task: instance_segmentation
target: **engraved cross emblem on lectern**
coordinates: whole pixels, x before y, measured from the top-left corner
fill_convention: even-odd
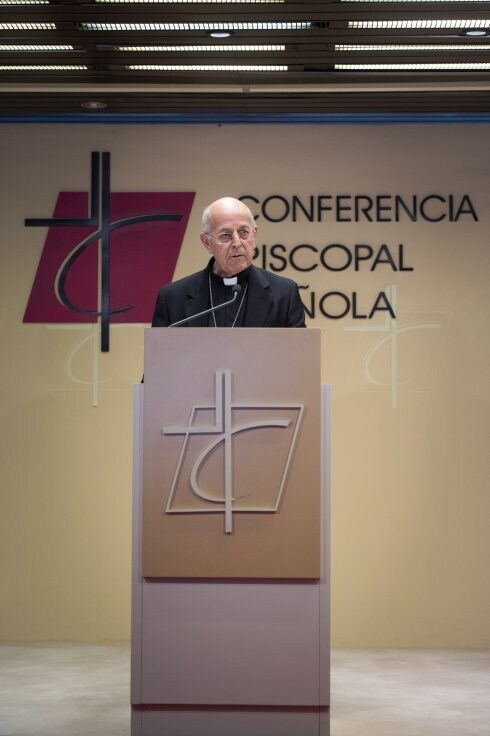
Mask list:
[[[215,373],[215,404],[192,405],[186,426],[164,426],[161,431],[163,436],[182,435],[183,438],[165,509],[166,514],[224,513],[225,534],[233,533],[233,513],[274,513],[278,511],[284,493],[304,410],[304,404],[291,404],[233,403],[232,371],[222,370]]]

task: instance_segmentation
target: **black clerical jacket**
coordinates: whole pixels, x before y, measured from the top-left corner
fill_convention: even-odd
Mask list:
[[[264,270],[253,265],[249,268],[247,303],[245,315],[241,327],[305,327],[305,318],[304,307],[301,301],[297,284],[292,280]],[[152,323],[153,327],[165,327],[185,318],[209,308],[209,272],[206,268],[201,271],[164,286],[159,290]],[[207,315],[187,323],[191,327],[207,327],[209,323]]]

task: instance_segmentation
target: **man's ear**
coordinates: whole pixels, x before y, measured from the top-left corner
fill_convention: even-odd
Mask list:
[[[204,246],[209,253],[211,253],[211,247],[208,241],[208,240],[207,236],[203,233],[201,233],[200,236],[201,241]]]

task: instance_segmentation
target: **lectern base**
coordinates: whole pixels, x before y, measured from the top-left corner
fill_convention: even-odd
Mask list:
[[[235,736],[329,736],[329,708],[291,708],[287,709],[273,708],[227,708],[199,707],[183,709],[175,707],[147,706],[132,706],[131,736],[215,736],[219,734],[227,734]]]

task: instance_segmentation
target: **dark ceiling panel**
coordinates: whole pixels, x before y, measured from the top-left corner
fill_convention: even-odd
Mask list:
[[[36,115],[81,112],[81,104],[94,99],[105,103],[111,113],[219,112],[384,112],[488,112],[490,83],[490,35],[469,38],[462,29],[447,28],[449,22],[464,19],[468,26],[490,32],[490,2],[345,2],[337,1],[224,3],[108,3],[53,0],[44,5],[8,4],[0,2],[0,115]],[[304,30],[235,30],[229,39],[212,39],[204,29],[182,30],[85,30],[86,23],[206,23],[210,24],[304,22],[311,24]],[[444,27],[432,29],[364,29],[348,27],[350,21],[407,21],[440,21]],[[478,64],[474,69],[400,70],[398,64]],[[73,50],[32,51],[8,49],[14,44],[72,44]],[[337,69],[336,64],[395,64],[395,69],[374,70]],[[15,29],[7,25],[34,23],[52,23],[53,27],[41,30]],[[286,67],[281,71],[241,69],[245,64]],[[164,49],[118,51],[118,46],[168,46]],[[279,50],[233,49],[257,44],[285,46]],[[129,65],[176,65],[174,69],[129,69]],[[340,50],[341,44],[376,45],[376,49]],[[199,63],[207,68],[203,71],[183,71],[179,66]],[[192,45],[207,48],[218,44],[226,50],[181,49]],[[229,64],[240,68],[229,72],[210,67]],[[204,84],[217,88],[213,94],[199,92]],[[260,86],[274,87],[274,94],[260,94]],[[325,92],[308,92],[310,86],[324,85]],[[348,84],[348,93],[339,89]],[[65,64],[67,69],[54,68]]]

